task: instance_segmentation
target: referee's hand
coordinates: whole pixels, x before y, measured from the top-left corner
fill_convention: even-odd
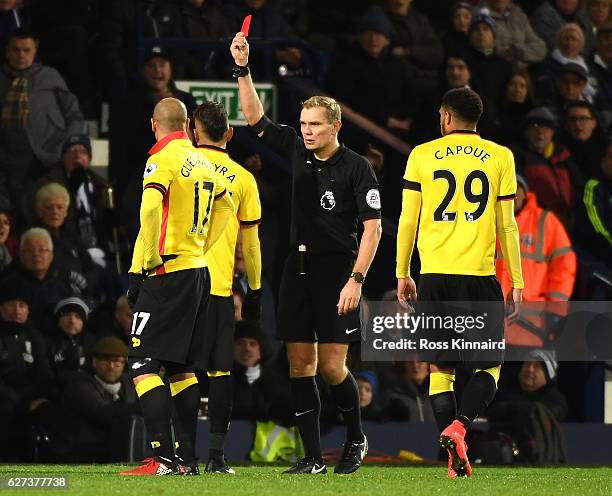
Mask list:
[[[338,315],[345,315],[357,310],[361,296],[361,286],[363,285],[350,278],[343,288],[340,294],[339,301],[337,305],[338,311]]]
[[[398,301],[402,307],[407,309],[411,308],[408,301],[415,302],[417,301],[417,295],[416,286],[414,280],[410,277],[405,278],[398,278],[397,291],[397,297]]]
[[[248,65],[249,53],[249,45],[246,38],[242,32],[238,32],[233,39],[230,46],[230,51],[236,65],[244,67],[244,66]]]

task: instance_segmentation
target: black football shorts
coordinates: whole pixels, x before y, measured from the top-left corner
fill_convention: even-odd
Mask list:
[[[453,319],[454,325],[441,330],[426,329],[421,331],[419,337],[425,337],[431,347],[430,351],[419,354],[423,360],[444,366],[453,367],[463,362],[472,368],[486,369],[503,363],[504,349],[494,345],[503,342],[504,332],[504,299],[500,284],[495,276],[484,276],[445,274],[421,274],[417,291],[418,299],[416,307],[417,314]],[[471,326],[466,326],[467,319],[471,317]],[[494,348],[485,348],[490,342]]]
[[[343,255],[306,255],[304,265],[306,275],[300,275],[299,253],[292,253],[287,257],[282,278],[279,296],[278,323],[277,322],[279,338],[286,342],[348,343],[361,341],[361,329],[360,308],[346,315],[339,316],[337,306],[342,289],[349,279],[354,263],[354,258]]]
[[[206,311],[206,323],[204,333],[204,340],[203,355],[201,358],[201,365],[204,370],[211,371],[232,371],[233,361],[234,337],[235,326],[234,311],[234,302],[232,296],[224,296],[210,295],[207,302]]]
[[[206,321],[206,306],[210,290],[210,278],[207,268],[183,270],[147,278],[143,283],[134,310],[134,318],[130,339],[129,357],[150,358],[187,365],[200,368],[201,361],[204,350],[204,340]]]

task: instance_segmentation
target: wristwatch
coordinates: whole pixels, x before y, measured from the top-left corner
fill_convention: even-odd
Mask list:
[[[361,284],[365,281],[365,277],[362,273],[358,272],[352,272],[350,275],[350,277],[356,281],[356,282]]]

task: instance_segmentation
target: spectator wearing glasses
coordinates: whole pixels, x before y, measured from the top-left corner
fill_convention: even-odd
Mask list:
[[[602,172],[600,162],[606,151],[608,145],[606,137],[601,128],[599,118],[593,106],[586,101],[570,102],[565,109],[563,120],[562,142],[569,150],[573,159],[585,178],[592,177],[602,178]]]
[[[525,146],[515,148],[514,152],[517,171],[522,172],[532,191],[536,194],[540,206],[551,211],[557,215],[567,229],[572,223],[574,207],[583,183],[582,176],[571,159],[569,151],[555,139],[556,119],[550,110],[545,107],[537,107],[527,114],[525,126],[526,142]]]
[[[53,317],[53,310],[58,301],[71,294],[82,295],[83,290],[86,286],[85,278],[79,273],[61,268],[53,264],[54,256],[54,249],[51,237],[44,228],[31,228],[23,234],[20,241],[19,258],[13,261],[0,275],[0,285],[7,284],[6,279],[10,277],[23,283],[28,289],[31,303],[30,310],[30,317],[35,327],[42,330],[52,328],[55,323]]]

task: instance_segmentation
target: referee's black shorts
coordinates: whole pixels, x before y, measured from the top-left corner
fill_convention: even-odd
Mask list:
[[[208,300],[206,308],[206,324],[204,334],[204,339],[203,354],[201,358],[201,366],[204,370],[211,371],[230,371],[233,366],[233,355],[235,326],[234,303],[232,296],[219,296],[211,294]]]
[[[467,314],[474,316],[486,314],[485,327],[477,331],[463,331],[459,335],[455,329],[449,329],[447,333],[438,336],[438,341],[448,343],[459,337],[465,341],[493,342],[500,343],[504,336],[504,298],[499,281],[495,276],[484,276],[428,273],[421,274],[417,291],[418,301],[422,303],[421,308],[425,308],[428,314],[433,313],[455,317]],[[423,356],[426,360],[443,366],[454,367],[460,363],[465,363],[472,368],[486,369],[500,365],[503,361],[504,349],[454,349],[450,346],[446,349],[437,350]],[[463,302],[459,305],[446,305],[441,302]]]
[[[339,316],[337,304],[339,300],[341,290],[348,281],[354,265],[354,259],[346,255],[305,255],[305,275],[300,275],[299,254],[295,252],[290,254],[286,260],[280,288],[277,326],[279,338],[286,342],[348,343],[361,341],[361,324],[359,308],[347,315]]]
[[[206,305],[210,290],[210,278],[207,268],[181,270],[148,278],[143,283],[134,310],[134,319],[130,339],[129,356],[137,358],[150,358],[200,368],[205,344]]]

